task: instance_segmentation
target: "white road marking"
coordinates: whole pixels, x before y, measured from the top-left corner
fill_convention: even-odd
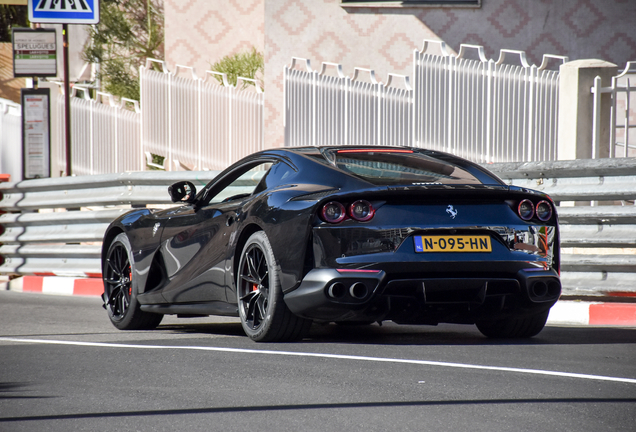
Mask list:
[[[543,370],[469,364],[433,361],[408,359],[374,357],[318,353],[295,352],[232,348],[191,346],[134,345],[130,344],[107,343],[51,340],[0,337],[0,341],[26,343],[46,344],[114,348],[145,349],[160,349],[191,350],[249,354],[290,356],[299,357],[310,357],[345,360],[364,361],[387,363],[396,363],[457,368],[472,369],[540,375],[554,376],[571,378],[636,384],[636,379],[565,372]]]

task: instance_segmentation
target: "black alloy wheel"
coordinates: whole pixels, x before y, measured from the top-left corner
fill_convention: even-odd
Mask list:
[[[253,234],[246,243],[240,258],[237,279],[237,299],[242,326],[248,337],[255,341],[289,341],[302,339],[307,333],[312,321],[295,316],[289,309],[284,302],[279,279],[279,270],[269,241],[264,232],[260,231]]]
[[[269,283],[269,269],[263,252],[259,247],[252,245],[244,254],[245,258],[244,267],[241,274],[242,286],[241,300],[244,312],[246,325],[251,329],[255,330],[259,328],[267,316],[270,292]]]
[[[103,269],[104,292],[103,296],[104,306],[107,310],[110,319],[114,326],[121,330],[129,330],[150,329],[157,328],[164,315],[142,312],[136,298],[137,290],[133,274],[133,268],[130,242],[125,234],[121,232],[113,241],[109,247]]]

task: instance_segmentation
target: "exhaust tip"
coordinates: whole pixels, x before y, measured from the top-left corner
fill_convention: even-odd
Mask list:
[[[336,282],[329,286],[328,291],[328,296],[331,298],[337,299],[341,298],[345,295],[346,291],[346,287],[342,283],[338,282]]]
[[[548,287],[548,294],[551,296],[557,296],[560,294],[561,290],[561,286],[559,282],[553,280],[549,282]]]
[[[365,284],[364,284],[360,282],[355,282],[357,283],[352,284],[349,290],[351,297],[358,299],[364,299],[368,294],[368,289]]]
[[[541,298],[545,297],[548,293],[549,289],[548,290],[548,285],[543,281],[536,281],[531,287],[531,292],[533,297],[537,298]]]

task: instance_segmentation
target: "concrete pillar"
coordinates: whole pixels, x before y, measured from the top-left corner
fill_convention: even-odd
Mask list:
[[[611,83],[611,78],[617,75],[618,71],[617,65],[602,60],[592,59],[585,59],[568,62],[560,66],[558,127],[557,160],[567,160],[592,158],[593,122],[593,95],[591,91],[596,76],[600,76],[602,80],[602,86],[607,88]],[[610,108],[611,94],[603,94],[601,100],[601,126],[598,158],[609,157]]]

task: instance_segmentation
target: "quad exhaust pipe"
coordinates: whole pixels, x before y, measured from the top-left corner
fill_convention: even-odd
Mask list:
[[[531,290],[533,296],[539,298],[545,297],[548,293],[548,285],[543,281],[537,281],[532,285]]]
[[[561,288],[560,284],[555,280],[539,280],[532,282],[529,288],[529,294],[532,299],[537,300],[547,299],[552,298],[559,295]]]
[[[334,282],[328,287],[327,292],[329,298],[336,299],[342,299],[347,293],[353,298],[357,300],[361,300],[365,298],[369,295],[369,289],[364,283],[360,282],[355,282],[347,289],[344,283],[340,282]]]
[[[339,299],[343,297],[346,293],[346,288],[344,284],[340,282],[336,282],[332,284],[331,284],[328,289],[328,296],[331,298],[335,299]]]
[[[360,282],[355,282],[357,283],[352,284],[349,290],[351,297],[358,299],[364,299],[368,294],[368,290],[365,284],[364,284]]]

